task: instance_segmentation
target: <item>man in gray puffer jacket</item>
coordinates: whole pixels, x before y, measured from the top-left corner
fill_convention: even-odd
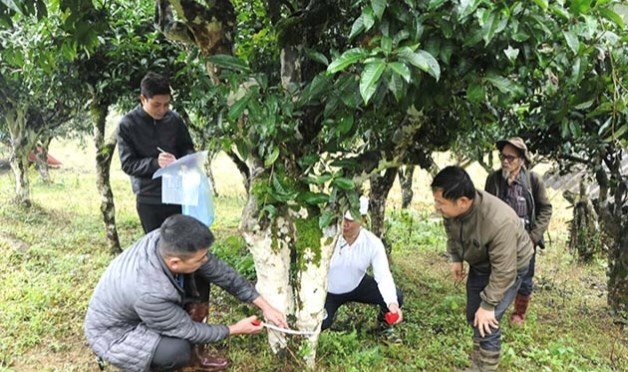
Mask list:
[[[214,239],[210,230],[198,220],[188,216],[175,215],[168,218],[160,228],[148,234],[113,260],[102,276],[90,301],[85,320],[85,332],[89,345],[100,358],[126,371],[169,370],[191,365],[206,370],[225,370],[229,361],[221,358],[213,358],[196,349],[200,345],[221,340],[231,335],[259,333],[263,327],[256,322],[257,316],[245,318],[232,325],[207,324],[204,320],[207,313],[205,308],[199,312],[190,307],[187,312],[184,307],[189,299],[189,284],[194,283],[193,274],[219,286],[243,302],[253,303],[261,309],[267,321],[282,327],[287,327],[286,316],[270,305],[247,280],[208,251]]]

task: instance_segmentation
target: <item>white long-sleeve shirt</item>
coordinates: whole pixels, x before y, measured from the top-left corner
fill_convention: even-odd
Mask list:
[[[341,235],[338,239],[331,259],[328,277],[328,292],[335,294],[340,294],[347,293],[355,289],[359,284],[366,273],[367,269],[372,265],[374,278],[386,304],[398,303],[395,284],[389,266],[387,256],[382,242],[377,236],[362,227],[358,236],[353,244],[349,245]]]

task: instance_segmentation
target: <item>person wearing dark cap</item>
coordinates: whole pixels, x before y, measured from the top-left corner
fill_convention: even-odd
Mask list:
[[[336,311],[345,303],[354,302],[378,305],[380,309],[378,318],[379,324],[379,331],[387,337],[392,343],[400,343],[401,339],[395,334],[394,330],[390,325],[400,323],[403,319],[401,307],[403,303],[403,294],[396,286],[389,267],[389,263],[383,243],[379,238],[362,226],[368,210],[368,199],[363,196],[360,200],[359,216],[354,217],[349,210],[345,213],[342,228],[342,235],[338,237],[331,260],[328,276],[328,291],[325,304],[326,315],[322,324],[322,330],[329,328],[334,320]],[[367,274],[368,267],[372,267],[373,276]]]
[[[451,259],[450,271],[455,282],[461,282],[466,278],[466,319],[473,328],[473,352],[471,356],[474,368],[484,371],[497,371],[501,356],[501,334],[500,321],[505,311],[515,297],[523,276],[527,271],[533,251],[532,243],[519,218],[507,204],[487,192],[476,190],[472,181],[464,169],[456,166],[447,166],[435,176],[431,185],[436,209],[443,217],[447,238],[447,250]],[[464,264],[465,260],[468,264],[468,275],[465,275]]]
[[[500,153],[501,169],[490,174],[486,181],[485,190],[498,197],[509,205],[521,219],[534,245],[536,254],[536,247],[545,248],[543,236],[548,227],[552,213],[552,206],[547,196],[546,189],[541,178],[538,174],[527,169],[526,166],[531,160],[527,147],[522,138],[514,137],[509,139],[498,141],[496,145]],[[528,271],[522,282],[515,301],[514,310],[510,318],[511,324],[518,326],[523,325],[533,289],[533,279],[535,271],[535,254],[533,254]]]

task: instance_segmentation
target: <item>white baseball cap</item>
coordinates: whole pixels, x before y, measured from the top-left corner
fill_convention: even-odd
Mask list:
[[[368,213],[369,202],[369,199],[365,196],[361,196],[359,200],[360,201],[359,212],[362,217]],[[353,221],[354,219],[350,211],[351,210],[347,210],[344,216],[345,219]]]

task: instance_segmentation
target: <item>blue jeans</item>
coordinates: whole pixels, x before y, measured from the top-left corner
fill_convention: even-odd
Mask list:
[[[480,294],[484,288],[489,284],[490,272],[482,271],[470,267],[467,283],[467,305],[466,312],[467,320],[473,328],[474,335],[473,338],[479,340],[481,349],[495,351],[501,351],[501,328],[492,328],[492,333],[481,337],[478,328],[473,326],[476,311],[480,308],[481,300]],[[495,317],[501,324],[501,319],[505,311],[513,301],[521,284],[523,276],[527,273],[527,267],[517,273],[515,282],[504,294],[502,299],[495,308]]]
[[[521,285],[519,289],[518,294],[526,297],[532,294],[533,288],[533,279],[535,272],[535,266],[536,248],[530,260],[529,267],[527,273],[523,276]]]

